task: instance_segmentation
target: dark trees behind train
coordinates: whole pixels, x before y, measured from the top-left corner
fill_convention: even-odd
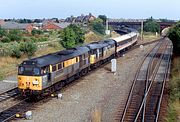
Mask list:
[[[173,44],[173,48],[174,54],[179,56],[180,54],[180,22],[178,22],[174,27],[169,30],[169,32],[168,37],[172,40]]]

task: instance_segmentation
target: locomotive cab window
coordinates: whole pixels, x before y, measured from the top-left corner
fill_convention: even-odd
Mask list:
[[[33,68],[33,74],[36,75],[40,75],[40,69],[38,68]]]
[[[19,73],[19,74],[23,74],[24,70],[24,67],[19,67],[19,71],[18,69]]]
[[[36,67],[28,66],[20,66],[18,70],[18,74],[23,75],[35,76],[40,75],[40,68]]]

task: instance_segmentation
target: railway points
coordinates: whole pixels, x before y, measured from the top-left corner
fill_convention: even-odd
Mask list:
[[[133,122],[140,121],[147,121],[156,122],[158,121],[161,103],[164,90],[165,83],[169,76],[169,72],[170,62],[172,54],[172,44],[170,40],[166,38],[163,38],[156,46],[146,57],[143,62],[140,66],[140,70],[138,71],[133,84],[127,101],[125,107],[123,114],[121,118],[121,122],[128,122],[135,121]],[[147,67],[144,67],[144,63],[145,65]]]

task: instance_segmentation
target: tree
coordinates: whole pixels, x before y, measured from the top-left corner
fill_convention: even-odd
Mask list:
[[[80,27],[74,24],[72,24],[68,27],[71,28],[72,28],[72,29],[75,33],[75,37],[76,35],[75,40],[76,44],[83,43],[84,43],[85,37],[84,38],[85,33]]]
[[[174,27],[169,30],[168,37],[172,40],[173,44],[173,50],[175,54],[180,55],[180,22],[178,22]]]
[[[100,15],[97,17],[103,20],[103,24],[105,24],[107,19],[106,15]]]
[[[60,41],[63,47],[67,48],[71,48],[74,47],[79,44],[84,42],[85,39],[84,34],[85,34],[83,30],[78,26],[73,24],[70,25],[66,28],[60,33],[60,37],[62,40]]]
[[[92,28],[94,31],[104,35],[105,33],[105,26],[103,24],[103,20],[99,18],[98,18],[93,21],[91,23]]]
[[[61,34],[61,38],[62,38],[61,42],[62,46],[66,48],[70,48],[75,47],[75,43],[76,43],[75,39],[76,37],[75,33],[72,28],[66,27],[68,28],[65,28],[63,32]]]
[[[160,30],[160,26],[152,17],[146,21],[144,27],[144,31],[149,32],[159,32]]]
[[[20,18],[19,23],[32,23],[32,20],[28,19],[21,19]]]

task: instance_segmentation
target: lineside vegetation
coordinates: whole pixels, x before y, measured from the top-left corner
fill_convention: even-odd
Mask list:
[[[180,117],[179,119],[180,113],[180,23],[179,21],[176,25],[169,30],[168,37],[170,38],[173,43],[173,48],[174,58],[172,62],[171,76],[169,84],[170,95],[169,104],[167,120],[169,122],[173,122],[180,121]]]

